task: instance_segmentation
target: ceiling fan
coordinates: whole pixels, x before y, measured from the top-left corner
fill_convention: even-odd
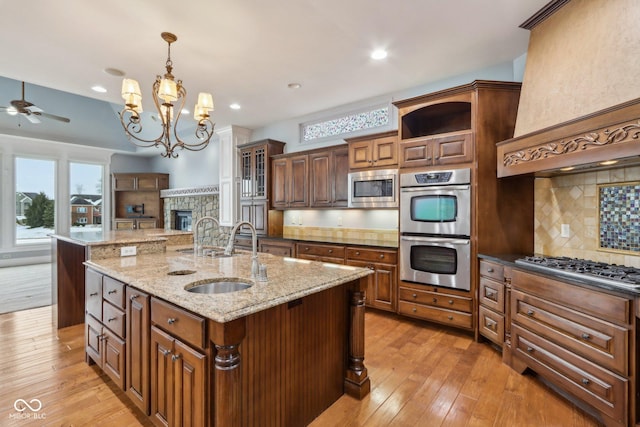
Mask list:
[[[24,116],[32,123],[40,123],[39,117],[44,117],[62,122],[69,123],[71,119],[47,113],[32,103],[25,100],[24,92],[25,84],[23,80],[22,85],[22,99],[9,101],[11,106],[5,107],[0,106],[0,110],[12,115],[20,114]]]

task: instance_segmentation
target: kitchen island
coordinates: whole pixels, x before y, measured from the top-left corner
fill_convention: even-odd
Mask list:
[[[251,254],[242,252],[228,257],[198,257],[167,247],[165,253],[87,260],[87,313],[86,327],[87,361],[97,363],[157,425],[199,425],[232,426],[262,424],[295,426],[307,425],[345,392],[360,399],[369,393],[370,383],[364,363],[364,290],[369,269],[259,254],[259,263],[267,267],[267,281],[258,281],[251,277]],[[203,294],[186,291],[195,285],[223,280],[230,282],[245,282],[252,285],[246,289],[227,293]]]

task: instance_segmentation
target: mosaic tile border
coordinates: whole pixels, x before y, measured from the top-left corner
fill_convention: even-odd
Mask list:
[[[377,128],[388,125],[391,120],[391,110],[390,105],[386,104],[382,106],[371,107],[359,111],[347,113],[341,116],[326,120],[303,123],[300,125],[301,137],[301,142],[308,142],[331,137],[344,136],[352,134],[355,132]]]
[[[599,237],[599,249],[606,251],[640,253],[640,181],[609,184],[602,184],[598,185]]]

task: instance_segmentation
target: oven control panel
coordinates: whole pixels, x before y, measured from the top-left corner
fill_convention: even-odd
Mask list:
[[[425,185],[425,184],[448,183],[451,178],[452,172],[441,172],[419,173],[415,174],[416,183]]]
[[[470,169],[454,169],[452,170],[417,172],[401,174],[400,179],[400,187],[413,187],[434,186],[451,185],[470,184]]]

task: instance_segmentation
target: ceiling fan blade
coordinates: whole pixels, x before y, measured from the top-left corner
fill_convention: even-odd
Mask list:
[[[32,104],[26,107],[26,108],[30,110],[32,113],[37,112],[43,112],[43,110],[35,105]]]
[[[28,112],[23,114],[30,122],[35,124],[40,123],[40,120],[34,115]]]
[[[70,119],[68,118],[55,115],[43,112],[37,112],[37,116],[38,115],[51,119],[66,123],[70,123]]]

